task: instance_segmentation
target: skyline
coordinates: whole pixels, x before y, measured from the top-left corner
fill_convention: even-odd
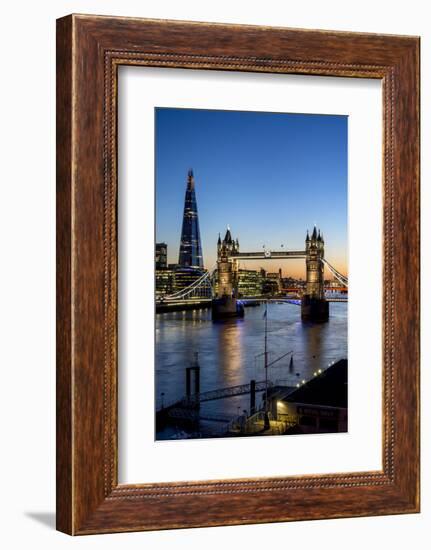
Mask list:
[[[315,223],[322,231],[325,239],[325,255],[336,268],[347,275],[347,117],[338,115],[321,115],[156,108],[156,242],[165,242],[168,246],[168,263],[177,263],[180,241],[184,199],[188,170],[193,169],[196,183],[196,195],[201,233],[204,266],[210,270],[216,262],[216,245],[219,232],[223,237],[229,224],[234,239],[238,237],[241,251],[260,251],[264,245],[271,250],[303,249],[307,229],[312,230]],[[305,264],[303,260],[241,261],[241,268],[275,271],[282,267],[284,276],[305,277]]]

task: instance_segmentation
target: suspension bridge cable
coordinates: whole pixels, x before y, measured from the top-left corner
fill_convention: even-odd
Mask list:
[[[342,285],[348,287],[348,278],[342,274],[337,270],[325,259],[321,259],[322,263],[324,263],[332,273]]]

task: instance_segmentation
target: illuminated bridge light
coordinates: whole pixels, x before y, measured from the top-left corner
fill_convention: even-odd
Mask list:
[[[181,269],[176,271],[182,274],[182,284],[170,289],[171,295],[167,290],[167,286],[170,280],[164,272],[159,274],[156,282],[160,287],[160,292],[163,296],[156,295],[157,302],[161,304],[172,305],[184,304],[191,305],[198,302],[211,301],[216,296],[220,274],[218,267],[219,262],[211,269],[207,271],[203,266],[193,174],[191,170],[188,175],[179,262]],[[227,252],[228,260],[236,262],[241,259],[296,258],[307,258],[307,251],[301,250],[291,250],[271,251],[269,255],[261,252],[240,252],[238,240],[233,241],[228,229],[229,245]],[[348,278],[339,272],[325,259],[321,257],[321,262],[325,265],[342,286],[335,288],[347,294],[348,284]],[[346,298],[334,294],[332,286],[327,288],[321,287],[328,301],[348,302]],[[247,276],[245,280],[246,288],[258,284],[256,277],[249,275],[253,270],[242,270]],[[280,303],[290,304],[301,306],[301,299],[296,296],[279,300]],[[289,288],[284,290],[298,292],[298,287]],[[240,305],[244,305],[249,300],[241,300]],[[218,249],[223,245],[219,237]],[[335,363],[334,360],[328,367]],[[241,280],[237,285],[241,286]],[[329,289],[329,293],[325,292]]]

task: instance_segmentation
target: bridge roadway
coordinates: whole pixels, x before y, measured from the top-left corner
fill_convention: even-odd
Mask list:
[[[284,297],[282,298],[241,298],[240,300],[246,307],[248,303],[249,304],[270,302],[279,303],[283,303],[292,304],[297,306],[301,306],[301,298],[288,298]],[[332,302],[347,303],[349,298],[336,298],[326,297],[326,302]]]
[[[160,301],[156,302],[157,312],[165,312],[178,310],[179,311],[186,309],[199,309],[211,306],[212,298],[191,298],[189,299],[179,299],[175,301]],[[258,297],[254,298],[241,298],[240,300],[246,305],[247,303],[270,302],[277,302],[290,303],[298,306],[302,303],[300,299],[290,298],[266,298]],[[328,302],[337,302],[346,303],[348,302],[348,298],[325,297]]]
[[[306,257],[306,251],[272,251],[268,250],[265,252],[232,252],[231,257],[238,259],[245,259],[254,260],[259,259],[263,260],[276,258],[277,259],[302,258]]]

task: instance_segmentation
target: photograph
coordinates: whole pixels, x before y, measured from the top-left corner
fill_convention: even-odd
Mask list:
[[[155,121],[155,415],[155,440],[302,435],[348,432],[348,116],[340,114],[314,114],[155,107]]]
[[[428,2],[391,0],[282,2],[135,0],[17,1],[2,4],[3,76],[1,94],[3,142],[1,201],[2,268],[0,274],[2,324],[1,465],[1,539],[4,550],[182,550],[257,550],[286,544],[300,550],[423,550],[431,547],[431,398],[431,259],[427,236],[431,234],[431,171],[426,152],[431,150],[431,29]]]

